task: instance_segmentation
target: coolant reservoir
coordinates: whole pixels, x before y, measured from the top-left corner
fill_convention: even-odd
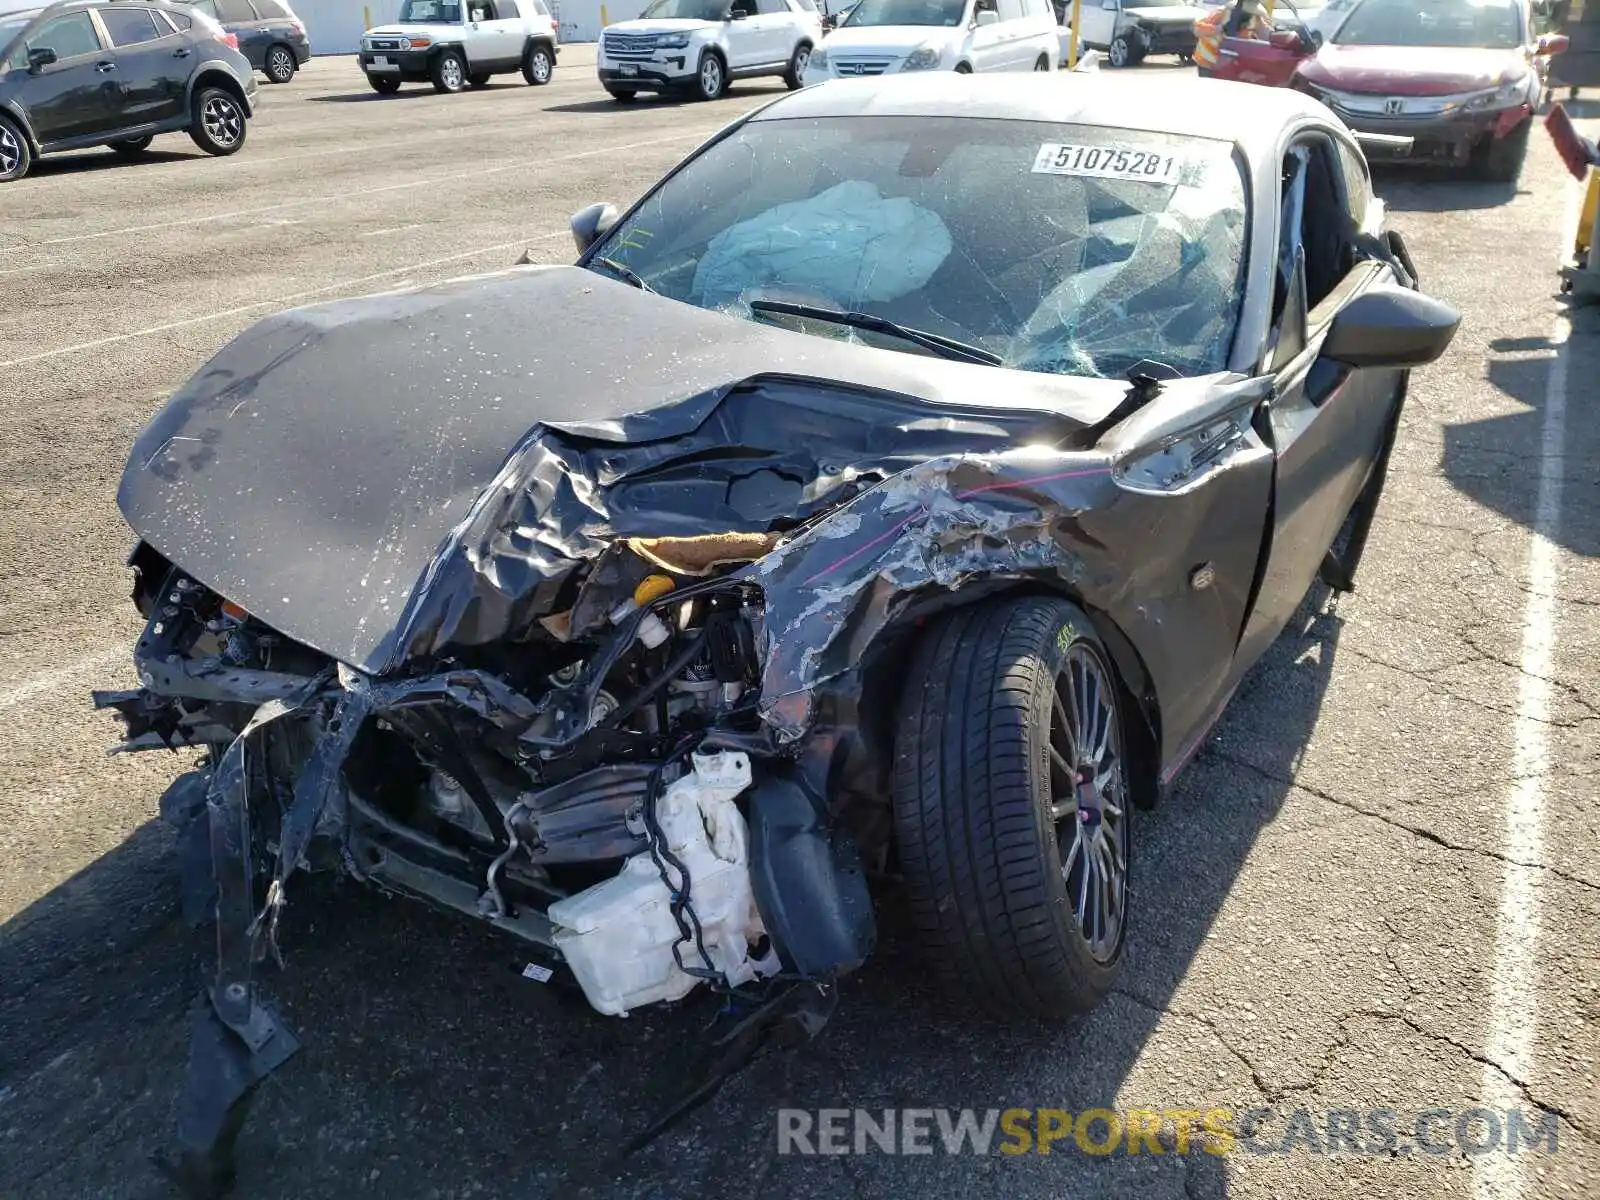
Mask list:
[[[715,969],[736,986],[774,970],[776,963],[750,961],[749,946],[764,934],[750,888],[748,826],[733,800],[751,784],[751,762],[742,751],[692,756],[693,769],[659,795],[655,807],[663,841],[689,871],[691,904],[702,929],[702,941]],[[628,859],[617,876],[549,906],[554,938],[594,1009],[606,1015],[623,1015],[642,1005],[681,998],[700,981],[678,968],[671,949],[682,937],[671,911],[671,894],[648,850]],[[678,949],[686,965],[704,967],[693,941],[684,941]]]

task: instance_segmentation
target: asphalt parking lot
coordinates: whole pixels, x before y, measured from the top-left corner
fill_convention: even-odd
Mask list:
[[[478,929],[347,887],[318,884],[285,913],[288,971],[271,983],[306,1049],[264,1086],[239,1148],[242,1196],[662,1196],[1575,1197],[1600,1195],[1600,422],[1600,316],[1559,303],[1555,277],[1572,212],[1570,183],[1541,132],[1519,190],[1404,173],[1378,180],[1428,288],[1466,314],[1448,358],[1418,374],[1358,592],[1287,633],[1255,671],[1169,802],[1135,827],[1132,955],[1118,992],[1092,1016],[1051,1032],[996,1028],[955,1011],[929,988],[891,896],[883,902],[883,948],[845,987],[838,1016],[812,1047],[760,1062],[686,1123],[622,1164],[613,1152],[676,1094],[710,1005],[609,1020],[521,978],[516,949]],[[592,200],[628,201],[718,126],[782,90],[776,81],[740,85],[717,104],[612,103],[594,82],[590,49],[569,47],[547,88],[506,80],[456,97],[419,87],[377,98],[349,59],[316,59],[288,86],[270,88],[241,154],[212,160],[176,135],[134,166],[103,150],[44,160],[25,181],[0,188],[0,1024],[0,1195],[156,1197],[167,1193],[147,1160],[169,1134],[202,938],[179,923],[156,799],[182,763],[168,755],[105,758],[115,726],[89,708],[89,689],[132,684],[128,648],[138,629],[122,564],[130,539],[112,501],[129,443],[163,398],[230,337],[275,309],[537,261],[570,260],[566,215]],[[1085,1155],[1063,1141],[1050,1156],[779,1157],[778,1108],[1266,1108],[1281,1135],[1297,1109],[1419,1112],[1483,1105],[1551,1119],[1556,1153],[1317,1153],[1325,1137],[1286,1153]]]

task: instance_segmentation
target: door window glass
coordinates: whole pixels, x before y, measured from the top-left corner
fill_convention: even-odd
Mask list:
[[[1023,15],[1022,0],[997,0],[997,9],[1000,21],[1007,22],[1021,19]]]
[[[63,15],[43,24],[35,34],[27,39],[20,51],[20,61],[25,67],[29,50],[47,48],[54,51],[58,60],[94,53],[101,49],[100,41],[92,20],[86,12],[81,11]]]
[[[101,18],[114,47],[124,47],[155,40],[160,35],[150,12],[146,9],[108,6],[101,9]]]

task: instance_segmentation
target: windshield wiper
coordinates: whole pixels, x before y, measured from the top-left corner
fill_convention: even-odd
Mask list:
[[[656,290],[631,268],[611,258],[600,256],[589,259],[590,264],[604,267],[625,282],[645,292],[656,294]]]
[[[836,310],[823,307],[785,301],[756,299],[748,302],[748,307],[752,312],[819,320],[895,337],[919,346],[947,359],[997,366],[1004,364],[1001,357],[986,349],[936,334],[900,325],[886,318],[860,312]]]

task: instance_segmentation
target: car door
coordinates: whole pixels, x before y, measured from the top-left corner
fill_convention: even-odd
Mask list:
[[[993,71],[1004,67],[1004,33],[999,17],[998,0],[974,0],[970,21],[970,58],[973,72]]]
[[[1267,40],[1237,36],[1224,37],[1218,49],[1217,77],[1268,86],[1287,86],[1300,64],[1313,49],[1295,30],[1275,30]]]
[[[263,67],[265,51],[270,43],[264,24],[248,0],[211,0],[210,5],[196,5],[208,15],[214,15],[227,31],[232,33],[238,38],[238,48],[255,70]]]
[[[488,48],[497,65],[504,66],[520,62],[526,38],[519,0],[487,0],[491,10],[489,21],[481,24],[480,37],[484,32],[489,35]]]
[[[760,26],[756,23],[759,15],[757,0],[733,0],[729,7],[729,18],[724,26],[727,48],[729,69],[736,72],[756,65],[762,58]]]
[[[1274,525],[1253,608],[1240,645],[1240,667],[1249,666],[1278,634],[1300,604],[1379,455],[1403,395],[1404,372],[1393,368],[1351,368],[1321,356],[1320,349],[1333,319],[1351,300],[1392,275],[1387,263],[1357,253],[1350,233],[1357,225],[1337,145],[1322,135],[1306,137],[1290,147],[1284,159],[1275,272],[1275,318],[1266,367],[1275,380],[1269,409],[1271,440],[1276,458],[1273,507]]]
[[[1022,0],[995,0],[999,21],[996,27],[998,34],[998,69],[1011,70],[1031,69],[1032,64],[1027,43],[1028,23],[1025,18]]]
[[[111,46],[116,68],[115,75],[123,96],[122,125],[128,127],[168,121],[183,112],[191,51],[186,39],[177,36],[165,20],[146,8],[120,4],[98,10],[99,19]]]
[[[1103,49],[1108,47],[1114,35],[1116,23],[1121,10],[1120,0],[1080,0],[1079,17],[1079,29],[1080,45],[1090,45]],[[1070,24],[1070,7],[1067,18]]]
[[[760,60],[765,63],[783,62],[789,58],[798,39],[795,35],[796,21],[785,0],[757,0],[757,16],[749,20],[759,28],[758,44]]]
[[[17,48],[9,65],[22,68],[12,73],[17,96],[39,141],[46,145],[89,135],[122,124],[122,94],[116,78],[116,64],[102,42],[101,31],[87,10],[72,10],[47,19]],[[29,51],[48,49],[56,55],[54,63],[31,69],[26,66]]]

